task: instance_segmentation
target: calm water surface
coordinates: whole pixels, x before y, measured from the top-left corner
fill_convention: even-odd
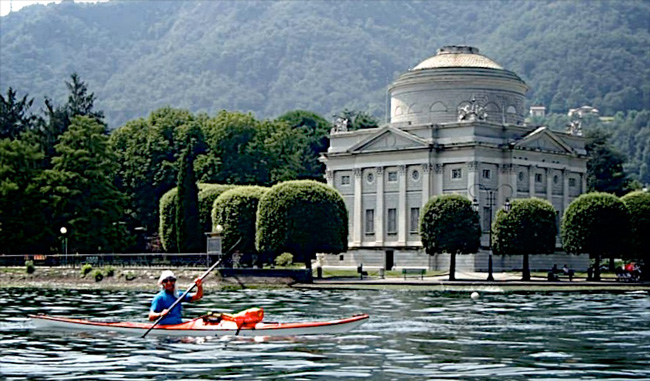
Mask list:
[[[232,311],[255,306],[264,307],[267,321],[297,321],[333,319],[363,312],[371,315],[371,321],[349,334],[278,338],[145,338],[106,333],[58,333],[33,330],[25,315],[35,313],[106,319],[144,320],[152,293],[93,291],[69,291],[0,289],[0,379],[14,380],[31,379],[65,380],[76,379],[120,380],[143,379],[339,379],[343,380],[502,379],[513,380],[542,379],[650,379],[650,296],[647,292],[618,294],[511,294],[485,293],[475,302],[466,294],[401,291],[248,290],[236,291],[211,291],[198,303],[185,306],[185,316],[192,317],[210,310]]]

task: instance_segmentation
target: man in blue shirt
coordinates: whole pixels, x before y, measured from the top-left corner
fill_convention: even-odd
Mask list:
[[[163,316],[165,317],[158,324],[163,325],[177,324],[182,323],[182,302],[193,302],[202,298],[203,294],[202,280],[198,277],[195,281],[198,291],[194,294],[187,294],[184,299],[173,308],[170,312],[169,308],[174,303],[183,292],[176,289],[176,278],[171,270],[166,270],[162,272],[158,282],[162,290],[153,298],[149,315],[149,319],[153,321]]]

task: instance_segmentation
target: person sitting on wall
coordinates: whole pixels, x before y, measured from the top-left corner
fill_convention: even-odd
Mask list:
[[[559,271],[556,264],[554,264],[552,268],[549,271],[547,275],[548,282],[549,281],[557,281],[559,280],[557,275],[556,275],[558,272]]]
[[[570,281],[572,281],[572,279],[575,273],[573,269],[569,269],[566,264],[565,264],[562,269],[564,274],[568,276]]]

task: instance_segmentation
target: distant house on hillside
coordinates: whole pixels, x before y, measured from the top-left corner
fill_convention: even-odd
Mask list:
[[[591,114],[594,115],[598,116],[599,114],[599,110],[591,106],[586,105],[582,106],[582,107],[574,109],[570,109],[568,113],[569,118],[570,117],[577,117],[581,118],[585,115]]]
[[[546,106],[531,106],[530,109],[530,116],[533,117],[545,117]]]

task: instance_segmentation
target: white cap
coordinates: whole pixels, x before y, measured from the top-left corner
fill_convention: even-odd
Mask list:
[[[158,285],[162,285],[163,280],[167,279],[168,278],[172,278],[176,279],[175,275],[174,274],[171,270],[164,270],[161,274],[158,281]]]

